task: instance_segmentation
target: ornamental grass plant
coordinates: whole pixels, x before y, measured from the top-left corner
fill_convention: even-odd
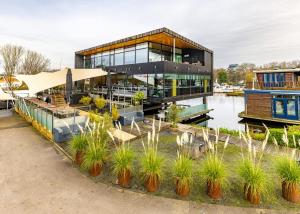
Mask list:
[[[243,187],[244,195],[245,199],[251,203],[256,205],[260,203],[262,196],[267,196],[270,189],[269,188],[268,178],[262,166],[262,160],[265,148],[268,141],[269,135],[269,131],[270,130],[266,129],[266,137],[263,142],[259,152],[257,148],[253,145],[251,137],[247,126],[246,130],[246,134],[240,132],[240,136],[246,144],[247,151],[244,155],[243,149],[242,150],[242,162],[239,166],[238,170],[239,174],[243,181]],[[246,148],[244,147],[241,144],[241,148],[242,148]]]
[[[213,142],[209,139],[209,135],[208,130],[203,130],[203,136],[204,140],[208,146],[208,151],[200,171],[201,180],[205,182],[206,182],[207,188],[207,195],[213,199],[221,199],[223,194],[223,190],[225,185],[227,174],[226,165],[225,165],[223,160],[224,152],[229,142],[229,135],[227,138],[224,144],[223,150],[220,154],[218,151],[219,135],[219,131],[217,128],[215,131],[215,142]]]

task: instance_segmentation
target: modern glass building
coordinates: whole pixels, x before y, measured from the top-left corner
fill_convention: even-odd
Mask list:
[[[143,88],[147,94],[147,100],[152,103],[162,103],[212,95],[213,52],[199,44],[188,39],[166,28],[162,28],[141,34],[119,40],[79,51],[75,52],[75,68],[102,68],[110,72],[110,77],[100,77],[93,84],[97,86],[107,86],[108,82],[114,86],[127,87],[136,87]],[[110,78],[110,82],[106,79]]]

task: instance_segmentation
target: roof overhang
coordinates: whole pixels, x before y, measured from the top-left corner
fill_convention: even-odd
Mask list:
[[[104,44],[90,48],[79,51],[78,51],[74,54],[85,55],[89,55],[97,53],[111,50],[141,43],[146,42],[151,42],[158,43],[170,46],[173,46],[173,39],[175,38],[176,47],[179,48],[191,48],[203,50],[213,53],[213,51],[208,49],[201,45],[166,28],[161,28],[159,29],[140,34],[122,39],[112,42]]]

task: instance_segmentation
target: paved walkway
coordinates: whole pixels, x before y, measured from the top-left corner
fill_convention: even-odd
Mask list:
[[[58,153],[48,141],[43,138],[30,126],[16,115],[12,117],[0,119],[0,194],[0,213],[69,213],[120,213],[124,214],[129,213],[178,213],[182,214],[187,213],[231,213],[235,214],[252,213],[280,213],[280,212],[251,209],[213,205],[205,205],[192,202],[157,197],[146,194],[141,194],[128,191],[124,191],[99,183],[95,183],[73,167],[71,162],[62,155]]]

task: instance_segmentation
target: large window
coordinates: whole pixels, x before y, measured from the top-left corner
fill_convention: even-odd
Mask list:
[[[105,66],[109,66],[109,52],[104,52],[102,55],[102,59],[101,62],[102,60],[102,65]]]
[[[87,56],[85,60],[86,61],[85,66],[86,68],[95,67],[97,68],[103,66],[109,66],[129,64],[141,63],[161,61],[173,61],[173,47],[150,42],[146,42],[123,48],[120,48],[96,54],[96,55]],[[175,50],[175,61],[178,63],[182,63],[182,50],[177,48]]]
[[[149,49],[149,62],[152,62],[161,61],[161,57],[160,50],[153,49]]]
[[[134,47],[129,47],[125,49],[125,64],[135,64],[135,47],[133,46]]]

